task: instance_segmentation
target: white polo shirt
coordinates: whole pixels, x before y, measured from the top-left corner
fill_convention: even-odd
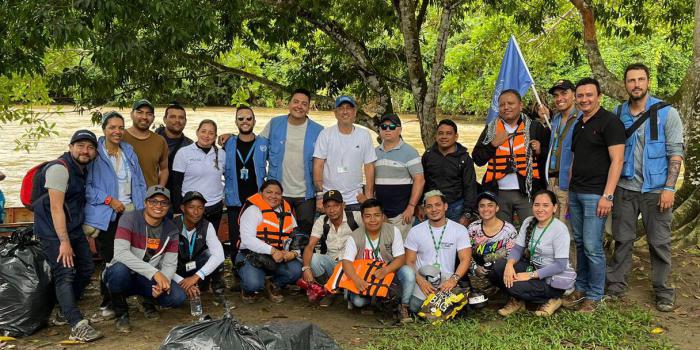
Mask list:
[[[182,196],[189,191],[198,191],[204,196],[208,206],[216,204],[223,199],[224,188],[223,175],[226,157],[225,152],[221,149],[217,147],[218,157],[218,170],[215,166],[216,154],[213,146],[207,154],[194,143],[180,149],[176,154],[173,163],[173,171],[183,172],[184,176],[182,187]]]

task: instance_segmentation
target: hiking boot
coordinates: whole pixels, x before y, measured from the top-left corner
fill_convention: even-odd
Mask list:
[[[67,321],[64,316],[62,312],[58,308],[54,317],[51,321],[52,324],[56,326],[62,326],[67,324]]]
[[[546,303],[541,305],[535,312],[535,315],[544,317],[548,317],[552,315],[556,310],[560,308],[562,304],[562,300],[559,298],[555,298],[557,299],[549,299]]]
[[[405,304],[401,304],[398,309],[399,315],[399,319],[401,323],[409,323],[413,322],[413,319],[410,314],[409,306]]]
[[[674,310],[675,308],[673,301],[665,300],[657,300],[656,305],[656,309],[661,312],[670,312]]]
[[[327,295],[320,300],[319,305],[322,307],[330,307],[334,302],[335,298],[335,294],[330,294],[328,295]]]
[[[506,305],[502,308],[498,310],[498,313],[502,316],[508,316],[516,312],[525,307],[525,303],[522,301],[511,297]]]
[[[125,314],[120,317],[116,319],[115,324],[117,331],[121,333],[127,333],[131,332],[131,329],[130,322],[128,314]]]
[[[595,312],[599,305],[599,301],[589,300],[591,299],[586,299],[581,303],[581,307],[578,310],[578,312],[585,313],[591,313]]]
[[[103,337],[102,333],[91,326],[88,320],[83,319],[71,329],[69,340],[84,342],[90,342],[94,341]]]
[[[275,303],[281,303],[284,301],[284,297],[281,293],[281,289],[273,285],[270,281],[271,280],[266,280],[265,283],[265,289],[264,287],[266,297],[272,302]]]
[[[156,309],[153,298],[144,298],[141,304],[142,305],[145,318],[151,320],[155,320],[159,319],[159,315],[157,310]]]
[[[580,291],[575,291],[573,292],[562,299],[562,306],[566,308],[571,308],[571,309],[575,308],[583,302],[585,298],[585,293],[584,293]]]
[[[260,298],[260,294],[258,293],[247,294],[243,291],[241,289],[241,298],[243,303],[246,304],[253,304],[257,302]]]

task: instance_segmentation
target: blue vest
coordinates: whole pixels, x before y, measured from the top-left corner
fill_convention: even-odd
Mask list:
[[[75,239],[83,236],[82,226],[84,219],[84,209],[86,198],[85,192],[86,178],[86,171],[82,171],[68,151],[61,156],[67,166],[69,177],[64,199],[64,209],[67,231],[70,239]],[[37,203],[33,204],[35,216],[34,231],[39,238],[50,240],[58,240],[57,234],[54,228],[51,213],[49,196],[47,195],[38,199]],[[49,166],[59,163],[56,161],[52,161],[44,167],[36,176],[35,181],[39,181],[43,191],[48,191],[45,187],[45,174]]]
[[[643,166],[642,172],[643,178],[642,193],[663,189],[667,180],[668,168],[668,162],[666,148],[665,131],[665,127],[669,106],[658,111],[657,117],[658,140],[651,140],[651,117],[643,125],[645,134],[644,139]],[[637,130],[626,140],[624,158],[624,162],[621,177],[628,179],[633,179],[635,174],[635,163],[634,153],[638,135]],[[629,103],[626,102],[616,108],[616,114],[621,107],[620,119],[627,129],[634,123],[634,118],[630,115],[629,108]],[[646,104],[645,110],[649,109],[652,104],[662,101],[652,96],[648,96]]]
[[[559,146],[561,153],[559,168],[559,187],[563,190],[567,192],[570,180],[570,171],[573,159],[573,153],[571,149],[573,137],[573,130],[578,121],[578,117],[583,113],[578,111],[577,114],[569,116],[569,118],[576,118],[566,136],[563,140],[557,140],[561,143]],[[547,165],[546,177],[549,179],[549,169],[552,159],[556,155],[552,153],[555,142],[555,137],[559,137],[556,134],[560,127],[562,121],[562,117],[561,113],[557,113],[553,118],[551,122],[551,130],[549,155]]]
[[[284,158],[287,133],[288,115],[276,117],[270,120],[269,139],[269,162],[268,175],[270,179],[274,179],[281,182],[283,173],[282,167]],[[314,197],[313,174],[313,156],[315,144],[319,134],[323,130],[323,126],[315,122],[308,118],[308,122],[304,141],[303,154],[306,188],[306,199]]]
[[[226,161],[224,170],[225,184],[224,194],[226,206],[242,206],[239,196],[238,185],[238,173],[236,167],[237,151],[237,137],[234,136],[229,138],[225,145],[226,157]],[[252,156],[255,170],[257,187],[260,188],[266,176],[266,160],[268,156],[269,143],[267,139],[261,136],[256,135],[251,151],[254,152]]]

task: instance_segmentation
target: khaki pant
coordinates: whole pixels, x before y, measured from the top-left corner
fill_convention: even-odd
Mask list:
[[[412,222],[408,224],[404,224],[403,221],[403,214],[400,214],[395,217],[391,218],[388,218],[387,221],[396,227],[401,232],[402,238],[405,241],[408,234],[412,226],[413,220]]]
[[[559,186],[559,178],[550,178],[548,182],[548,189],[556,195],[558,203],[558,207],[555,215],[558,219],[568,225],[568,221],[566,217],[568,213],[568,202],[569,204],[568,195],[568,191],[562,190]]]

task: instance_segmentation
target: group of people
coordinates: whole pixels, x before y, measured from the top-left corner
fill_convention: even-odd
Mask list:
[[[308,117],[312,94],[305,89],[294,90],[288,102],[289,114],[272,118],[259,135],[254,134],[255,112],[249,107],[238,107],[234,116],[238,133],[219,135],[215,121],[202,120],[192,141],[183,134],[187,111],[175,103],[166,108],[161,129],[151,132],[156,107],[145,99],[134,102],[130,115],[133,125],[126,130],[124,117],[115,111],[102,115],[103,136],[97,138],[90,130],[77,130],[70,142],[69,151],[43,168],[36,182],[44,194],[34,202],[36,235],[41,239],[53,273],[60,310],[57,319],[71,324],[71,340],[91,341],[103,336],[83,316],[76,304],[95,270],[86,237],[94,236],[100,256],[108,263],[101,276],[102,317],[115,317],[118,331],[130,331],[127,297],[139,294],[146,318],[159,317],[155,305],[174,307],[210,288],[215,293],[223,293],[222,270],[226,254],[231,258],[244,303],[253,303],[263,295],[276,303],[283,303],[283,289],[299,279],[325,284],[340,264],[356,288],[346,294],[349,306],[367,310],[372,300],[361,293],[376,286],[353,270],[353,262],[362,258],[380,262],[370,275],[380,281],[391,273],[398,287],[399,317],[408,322],[431,292],[451,290],[467,279],[478,279],[509,294],[509,302],[498,312],[505,316],[524,308],[526,302],[540,304],[535,314],[548,317],[563,305],[592,313],[605,294],[619,296],[626,290],[637,220],[640,213],[647,233],[658,310],[673,310],[674,292],[670,285],[670,232],[674,192],[683,156],[683,128],[677,110],[649,94],[649,70],[639,63],[626,68],[624,79],[630,99],[610,112],[600,106],[601,91],[597,80],[585,77],[575,84],[567,80],[557,81],[548,92],[555,98],[554,115],[542,105],[534,118],[525,114],[519,92],[505,89],[499,96],[499,117],[487,124],[470,154],[458,141],[457,125],[449,118],[438,122],[435,143],[421,155],[401,138],[402,121],[394,112],[381,116],[377,131],[382,143],[375,148],[369,131],[354,124],[358,105],[352,96],[339,96],[335,102],[336,125],[325,128]],[[605,221],[611,212],[615,252],[607,267],[603,247]],[[216,234],[225,208],[228,217],[230,249],[226,253]],[[576,271],[569,264],[570,229],[576,246]],[[474,165],[487,167],[481,183],[477,183]],[[334,294],[321,299],[322,307],[332,304]]]

